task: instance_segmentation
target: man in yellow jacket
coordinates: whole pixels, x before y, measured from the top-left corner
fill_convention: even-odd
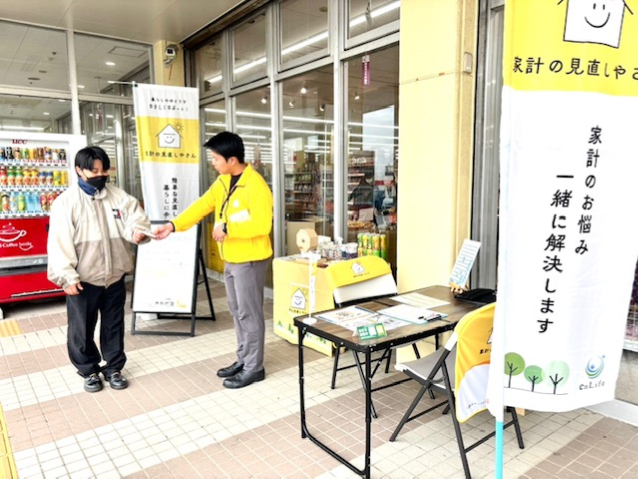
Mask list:
[[[222,132],[207,141],[204,146],[211,150],[214,167],[220,175],[209,190],[172,221],[156,228],[154,232],[158,239],[164,239],[173,232],[186,231],[208,214],[214,211],[215,223],[212,235],[219,245],[221,258],[225,261],[224,275],[229,308],[234,319],[237,341],[237,359],[233,364],[218,371],[218,376],[224,378],[223,385],[228,388],[241,388],[265,378],[264,359],[265,324],[263,312],[263,291],[269,260],[273,253],[270,238],[273,216],[273,197],[267,183],[250,165],[244,162],[244,147],[242,139],[234,133]]]

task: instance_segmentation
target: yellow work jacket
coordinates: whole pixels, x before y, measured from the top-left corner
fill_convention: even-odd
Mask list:
[[[270,238],[273,218],[273,199],[271,191],[264,179],[248,164],[234,188],[230,189],[230,175],[220,175],[207,191],[176,218],[172,221],[176,231],[186,231],[208,214],[214,212],[215,224],[226,223],[227,236],[219,245],[220,255],[223,260],[230,263],[242,263],[267,259],[273,254]]]

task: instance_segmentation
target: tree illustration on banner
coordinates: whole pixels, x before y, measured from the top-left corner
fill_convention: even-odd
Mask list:
[[[512,352],[505,354],[505,373],[509,378],[507,387],[511,389],[512,376],[518,375],[522,373],[525,369],[525,361],[523,357],[517,353]]]
[[[535,386],[543,381],[545,374],[542,368],[538,366],[532,365],[526,368],[524,373],[524,377],[531,383],[531,391],[534,392]]]
[[[548,374],[547,379],[553,386],[553,394],[556,394],[557,388],[564,385],[566,383],[569,376],[570,369],[567,363],[563,361],[552,361],[547,368],[547,372]]]

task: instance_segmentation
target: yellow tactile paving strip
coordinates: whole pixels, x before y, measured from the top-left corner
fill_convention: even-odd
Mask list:
[[[4,479],[18,479],[15,462],[13,456],[10,443],[3,410],[0,404],[0,477]]]
[[[17,321],[13,320],[4,320],[0,322],[0,337],[7,337],[19,335],[23,333],[22,329]]]

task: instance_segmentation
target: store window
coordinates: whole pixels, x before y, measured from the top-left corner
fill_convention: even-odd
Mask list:
[[[223,60],[222,55],[222,36],[217,36],[195,52],[195,56],[196,76],[199,88],[201,98],[207,97],[222,92],[222,87],[223,72],[222,63]]]
[[[348,6],[348,38],[353,38],[397,21],[400,19],[400,0],[350,0]]]
[[[251,165],[264,179],[272,191],[273,160],[272,139],[270,92],[269,88],[259,88],[234,97],[235,111],[235,132],[242,137],[245,147],[245,161]],[[266,275],[266,286],[272,288],[272,271],[270,265]],[[271,242],[274,248],[274,233],[271,232]]]
[[[49,99],[21,96],[0,95],[0,130],[15,131],[25,131],[39,133],[69,133],[65,128],[66,123],[70,122],[71,104],[70,100],[56,99]]]
[[[150,46],[144,44],[129,42],[82,34],[75,34],[74,38],[78,87],[78,93],[104,94],[122,96],[132,96],[132,89],[130,85],[115,82],[122,82],[139,81],[144,78],[150,78]]]
[[[66,32],[0,21],[0,30],[2,34],[2,48],[0,48],[0,85],[70,91]]]
[[[297,65],[304,61],[315,59],[328,53],[328,0],[288,0],[280,3],[281,47],[281,66],[292,66]]]
[[[272,135],[270,105],[269,88],[262,88],[239,95],[235,97],[235,117],[236,133],[242,137],[245,147],[245,161],[251,164],[255,170],[259,172],[272,189],[273,156],[272,151]]]
[[[266,26],[265,13],[261,13],[232,30],[233,64],[233,69],[234,81],[236,85],[266,77],[267,73],[266,40]]]
[[[202,108],[201,115],[203,124],[204,138],[203,144],[212,137],[221,132],[227,130],[225,103],[224,101],[220,101],[209,104]],[[220,273],[223,273],[224,265],[219,253],[218,245],[212,238],[212,233],[214,225],[214,214],[210,214],[204,219],[203,230],[203,240],[205,247],[205,260],[207,267]],[[209,149],[203,148],[202,156],[205,162],[204,177],[204,186],[207,190],[218,177],[218,173],[213,166],[211,153]]]
[[[385,236],[387,260],[396,268],[396,255],[398,140],[399,134],[398,116],[399,66],[399,48],[396,46],[369,54],[370,70],[368,79],[364,80],[362,72],[362,57],[355,58],[348,63],[348,91],[347,186],[348,220],[348,242],[357,241],[358,233],[378,233]]]
[[[296,243],[296,232],[302,228],[312,228],[320,235],[333,237],[334,189],[334,165],[331,141],[334,130],[333,87],[333,68],[330,66],[283,81],[283,155],[286,229],[286,255],[299,253]]]

